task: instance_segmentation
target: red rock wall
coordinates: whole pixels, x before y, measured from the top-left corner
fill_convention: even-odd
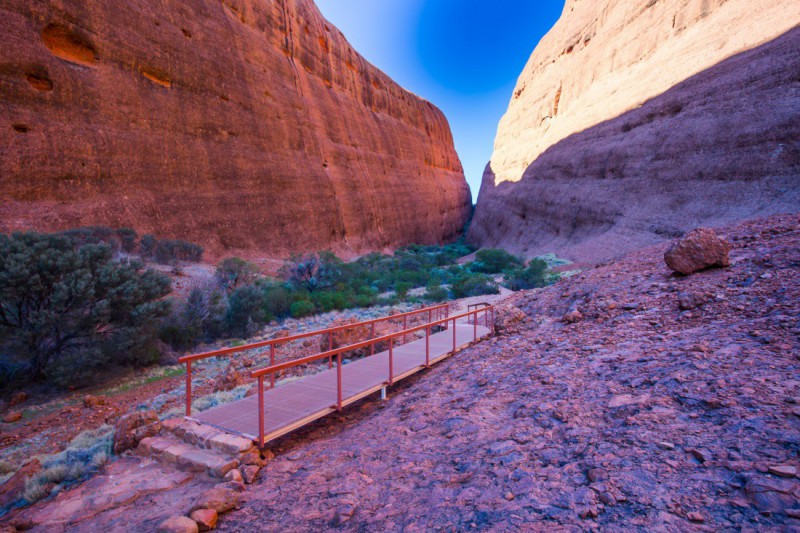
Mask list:
[[[675,236],[700,225],[718,225],[771,213],[800,211],[800,105],[797,74],[800,68],[800,4],[786,0],[775,0],[756,10],[745,0],[668,0],[644,3],[613,0],[568,0],[561,20],[541,42],[525,68],[498,130],[494,154],[486,169],[468,239],[479,246],[500,246],[529,257],[552,252],[580,262],[601,262],[624,255],[628,251]]]
[[[4,0],[0,12],[0,231],[27,229],[51,230],[93,224],[134,227],[137,231],[199,242],[214,256],[229,254],[281,257],[293,251],[329,248],[347,254],[417,242],[430,243],[457,238],[471,209],[469,192],[445,116],[434,106],[403,89],[357,54],[339,31],[325,20],[311,0],[128,0],[124,2],[101,0]]]

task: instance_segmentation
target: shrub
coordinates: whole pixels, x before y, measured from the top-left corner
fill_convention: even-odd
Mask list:
[[[499,287],[492,279],[487,276],[479,274],[473,274],[461,273],[453,282],[451,286],[452,294],[454,298],[461,298],[489,294],[495,294],[499,293]]]
[[[437,284],[430,284],[426,289],[426,291],[423,296],[424,299],[431,302],[440,302],[446,300],[448,296],[448,292],[446,288],[441,286]]]
[[[249,285],[255,282],[258,272],[258,267],[254,264],[246,261],[238,257],[231,257],[223,260],[218,266],[216,270],[215,277],[222,288],[229,291],[244,285]]]
[[[301,255],[292,255],[281,271],[284,278],[297,289],[301,289],[311,292],[320,289],[332,287],[341,276],[343,263],[333,252],[323,252]]]
[[[263,308],[263,295],[261,290],[254,286],[250,285],[235,289],[229,298],[229,305],[226,316],[226,320],[230,333],[234,335],[246,337],[255,333],[258,328],[262,327],[265,323],[265,314]]]
[[[298,300],[300,301],[293,302],[290,307],[290,313],[293,318],[300,318],[314,314],[316,309],[314,305],[311,301],[305,300]]]
[[[143,258],[150,258],[154,255],[157,242],[157,240],[155,236],[151,234],[146,234],[141,237],[140,243],[140,253]]]
[[[158,263],[169,264],[177,260],[193,262],[197,262],[201,261],[204,250],[201,246],[183,240],[175,239],[166,239],[156,241],[155,249],[153,256]]]
[[[505,284],[508,288],[515,291],[543,287],[548,284],[547,275],[548,266],[546,262],[540,259],[532,259],[527,268],[521,269],[514,269],[507,272],[504,278]]]
[[[475,272],[479,272],[489,274],[495,274],[503,272],[511,268],[518,267],[523,264],[519,258],[501,249],[481,249],[476,254],[476,261],[470,264],[470,269]]]
[[[272,320],[280,318],[284,318],[290,315],[290,306],[292,302],[291,294],[283,284],[270,283],[263,286],[263,308],[266,320]]]
[[[395,287],[396,294],[399,300],[403,300],[407,298],[409,290],[413,289],[413,284],[409,282],[398,282]]]
[[[122,250],[127,253],[131,253],[135,251],[137,243],[137,235],[136,231],[130,228],[120,228],[115,231],[120,241]]]
[[[32,378],[41,379],[57,370],[67,380],[70,374],[91,374],[92,369],[115,363],[147,363],[153,360],[158,321],[169,312],[169,303],[161,299],[171,291],[168,277],[151,270],[144,271],[140,263],[113,260],[111,247],[105,244],[86,244],[76,247],[70,239],[63,236],[32,233],[16,233],[10,236],[0,234],[0,338],[6,350],[27,365]]]

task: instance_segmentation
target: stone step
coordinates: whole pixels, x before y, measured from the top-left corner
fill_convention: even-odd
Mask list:
[[[227,472],[240,466],[240,460],[215,449],[203,449],[179,439],[174,436],[168,434],[163,436],[149,437],[141,440],[137,449],[139,454],[162,460],[166,463],[173,464],[180,469],[195,472],[204,472],[214,477],[223,478]]]
[[[205,449],[214,449],[229,455],[238,455],[250,452],[256,449],[255,445],[252,440],[225,432],[190,420],[179,419],[164,421],[164,429],[173,434],[187,443]]]

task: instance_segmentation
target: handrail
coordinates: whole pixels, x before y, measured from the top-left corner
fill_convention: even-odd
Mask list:
[[[403,327],[407,328],[407,320],[409,316],[428,313],[429,321],[434,313],[444,310],[445,316],[449,316],[449,304],[445,303],[407,312],[375,319],[302,333],[290,336],[267,340],[235,347],[225,348],[197,354],[186,355],[178,359],[178,363],[186,363],[186,416],[191,416],[192,384],[192,362],[214,357],[222,356],[269,346],[271,364],[274,364],[275,356],[275,346],[314,336],[330,334],[330,345],[332,349],[333,333],[362,326],[372,326],[371,335],[374,335],[375,324],[401,318],[403,319]],[[329,368],[332,368],[332,357],[329,361]],[[270,384],[274,387],[274,375]]]
[[[353,344],[341,347],[317,354],[274,365],[251,371],[250,376],[252,378],[262,377],[268,374],[291,368],[350,351],[358,349],[374,344],[419,331],[472,315],[476,315],[481,312],[486,312],[485,308],[478,310],[465,312],[461,314],[444,318],[428,323],[407,329]]]
[[[362,326],[374,324],[399,318],[405,318],[412,315],[420,314],[424,312],[430,312],[450,306],[446,303],[408,312],[355,323],[332,327],[275,339],[270,339],[240,346],[220,349],[202,353],[183,356],[178,359],[178,363],[183,363],[192,362],[212,357],[216,357],[263,347],[275,344],[281,344],[294,341],[313,336],[325,334]]]
[[[385,384],[392,385],[394,380],[393,369],[393,342],[395,338],[407,335],[424,329],[426,333],[426,354],[425,367],[430,367],[430,346],[429,341],[431,328],[452,322],[453,338],[453,354],[456,349],[456,320],[473,315],[473,342],[477,340],[477,332],[478,314],[483,312],[488,328],[490,320],[489,315],[491,311],[491,332],[494,333],[494,306],[488,306],[438,320],[350,345],[333,349],[313,355],[251,371],[250,378],[258,378],[259,437],[258,435],[259,446],[263,447],[265,443],[264,424],[264,377],[269,374],[274,380],[274,374],[280,371],[310,363],[327,358],[331,359],[335,356],[337,360],[337,400],[333,407],[337,410],[341,410],[343,401],[342,384],[342,353],[377,344],[385,341],[389,341],[389,379]]]

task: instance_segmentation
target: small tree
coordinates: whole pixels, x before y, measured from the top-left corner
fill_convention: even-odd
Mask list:
[[[265,321],[265,316],[263,306],[263,295],[261,290],[254,286],[245,286],[237,289],[230,295],[228,311],[226,316],[226,320],[231,334],[241,336],[247,336],[254,333],[254,329],[258,328],[264,325]]]
[[[231,257],[223,260],[218,266],[215,275],[218,283],[225,291],[230,291],[239,287],[252,284],[256,279],[258,275],[258,269],[256,265],[238,257]]]
[[[521,259],[501,249],[481,249],[476,254],[476,261],[470,265],[471,271],[489,274],[497,274],[505,271],[511,268],[520,267],[523,263]]]
[[[504,278],[506,286],[510,289],[516,291],[542,287],[547,286],[547,274],[548,266],[546,262],[540,259],[532,259],[526,269],[515,269],[507,272]]]
[[[292,255],[281,270],[282,275],[294,288],[311,292],[333,286],[342,275],[342,261],[330,251],[301,255]]]
[[[139,262],[114,262],[111,246],[104,244],[86,244],[76,247],[73,240],[64,236],[33,233],[16,233],[10,236],[0,234],[0,341],[8,351],[27,363],[32,377],[37,380],[45,377],[51,364],[68,359],[70,363],[61,367],[65,371],[76,370],[76,366],[99,366],[113,362],[143,362],[152,356],[152,343],[155,339],[159,320],[169,312],[169,304],[161,299],[171,291],[169,278],[151,270],[145,271]]]

